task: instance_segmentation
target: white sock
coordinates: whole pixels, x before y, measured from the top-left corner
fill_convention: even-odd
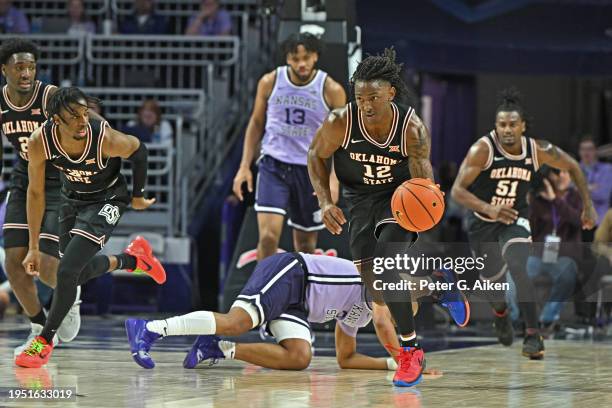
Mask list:
[[[146,326],[148,330],[159,334],[163,336],[182,335],[210,335],[216,333],[216,323],[213,312],[207,311],[197,311],[185,315],[173,317],[168,319],[148,322]]]
[[[236,347],[236,343],[230,341],[220,340],[218,344],[220,349],[224,354],[226,359],[234,359],[235,351]]]
[[[163,336],[165,336],[167,332],[167,324],[166,320],[155,320],[147,322],[146,326],[147,330]]]
[[[414,339],[418,336],[415,335],[417,334],[415,333],[411,335],[406,337],[401,335],[399,336],[402,341],[409,341]]]

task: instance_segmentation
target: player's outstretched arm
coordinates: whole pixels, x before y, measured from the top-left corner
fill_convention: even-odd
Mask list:
[[[233,182],[233,192],[242,202],[243,198],[242,186],[246,181],[248,191],[253,192],[253,179],[250,167],[256,154],[257,149],[264,132],[266,120],[267,101],[273,89],[277,72],[273,71],[266,74],[259,80],[254,105],[246,131],[241,162]]]
[[[468,190],[469,186],[473,183],[485,167],[489,156],[489,146],[483,141],[477,141],[470,149],[466,157],[461,165],[451,191],[451,197],[461,205],[471,210],[485,215],[490,218],[509,225],[515,222],[519,212],[507,206],[494,206],[480,199]]]
[[[332,198],[330,186],[330,172],[327,162],[334,152],[340,148],[345,137],[346,125],[346,108],[333,110],[317,131],[308,152],[308,170],[311,182],[317,196],[322,213],[323,221],[328,230],[333,234],[339,234],[343,231],[341,226],[346,222],[343,212],[334,203]]]
[[[588,187],[587,181],[577,161],[557,146],[545,140],[536,140],[537,150],[537,159],[540,165],[544,164],[560,170],[567,170],[579,191],[584,205],[581,217],[583,229],[591,229],[596,225],[597,219],[597,214],[593,205]]]
[[[28,174],[29,180],[27,192],[27,199],[26,206],[29,234],[29,251],[22,263],[27,273],[34,275],[38,275],[40,262],[39,241],[40,230],[45,208],[45,180],[46,158],[42,138],[42,132],[40,128],[33,132],[28,141]]]
[[[431,139],[429,132],[422,120],[414,113],[410,120],[406,133],[406,144],[409,160],[409,166],[411,177],[416,178],[426,178],[434,181],[433,169],[430,161]]]
[[[346,334],[340,326],[339,322],[336,322],[335,335],[335,342],[337,362],[342,369],[366,369],[385,370],[389,369],[386,358],[376,358],[357,353],[356,348],[356,338]]]
[[[144,190],[147,178],[148,160],[148,151],[144,143],[141,143],[139,139],[133,136],[125,134],[111,128],[110,126],[106,125],[106,131],[102,147],[102,153],[104,157],[119,157],[131,161],[132,165],[133,180],[132,201],[132,207],[137,210],[142,210],[147,208],[154,204],[156,198],[148,199],[144,198]]]

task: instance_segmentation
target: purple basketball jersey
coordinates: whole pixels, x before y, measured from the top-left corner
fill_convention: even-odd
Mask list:
[[[359,274],[355,266],[351,261],[330,256],[301,254],[308,267],[308,283],[306,295],[306,302],[309,314],[308,322],[321,323],[336,319],[345,333],[355,338],[359,327],[367,326],[372,317],[372,313],[363,296],[363,288]]]
[[[280,161],[291,164],[307,165],[307,152],[317,129],[321,126],[330,109],[324,99],[323,89],[327,75],[324,71],[318,70],[315,76],[308,84],[301,86],[293,84],[290,80],[287,66],[277,67],[275,85],[267,102],[266,125],[262,145],[262,154],[271,156]]]

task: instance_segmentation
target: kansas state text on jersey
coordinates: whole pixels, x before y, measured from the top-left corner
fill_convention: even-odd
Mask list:
[[[276,79],[272,92],[267,101],[266,123],[262,146],[262,153],[285,163],[303,165],[307,165],[307,152],[317,130],[323,122],[330,110],[324,99],[324,87],[327,75],[324,71],[318,70],[314,77],[309,83],[300,86],[292,83],[289,77],[289,67],[279,67],[276,71]]]

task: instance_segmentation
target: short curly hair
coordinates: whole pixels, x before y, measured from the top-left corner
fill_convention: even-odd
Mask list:
[[[39,60],[40,52],[38,46],[32,42],[24,39],[18,38],[11,38],[4,41],[0,47],[0,64],[7,64],[12,55],[19,53],[29,53],[34,55],[35,60]]]
[[[302,45],[306,51],[310,52],[314,52],[320,56],[323,50],[323,42],[318,38],[314,35],[309,33],[294,33],[287,38],[282,44],[282,49],[285,56],[291,53],[292,54],[296,53],[299,45]]]

